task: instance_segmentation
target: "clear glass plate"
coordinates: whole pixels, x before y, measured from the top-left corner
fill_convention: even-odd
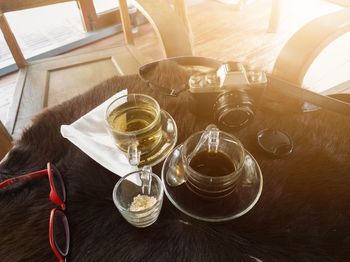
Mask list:
[[[228,196],[218,199],[205,199],[200,197],[194,193],[186,186],[186,182],[178,186],[172,186],[167,182],[175,175],[179,176],[183,175],[184,170],[180,154],[182,146],[182,144],[174,149],[164,162],[162,170],[162,179],[166,195],[172,204],[178,209],[187,215],[196,219],[209,222],[218,222],[231,220],[239,217],[245,214],[252,209],[260,197],[263,185],[263,179],[261,170],[258,164],[252,155],[246,150],[246,154],[244,166],[244,170],[234,191]]]

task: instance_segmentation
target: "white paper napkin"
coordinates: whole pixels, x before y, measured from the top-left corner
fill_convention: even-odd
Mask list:
[[[60,130],[63,137],[68,139],[85,153],[97,162],[112,172],[120,176],[124,176],[129,173],[138,169],[130,165],[124,153],[117,148],[112,138],[107,131],[104,120],[105,112],[109,104],[114,100],[122,96],[127,94],[127,90],[122,90],[92,110],[70,125],[62,125]]]

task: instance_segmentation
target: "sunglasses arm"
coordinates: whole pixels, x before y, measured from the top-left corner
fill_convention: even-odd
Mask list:
[[[27,181],[41,177],[47,175],[47,169],[43,169],[45,170],[42,170],[30,173],[24,175],[11,178],[8,179],[0,183],[0,188],[3,188],[8,186],[12,184],[17,182],[18,181]]]

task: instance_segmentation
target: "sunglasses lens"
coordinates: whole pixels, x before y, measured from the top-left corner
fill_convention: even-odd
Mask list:
[[[66,201],[66,194],[64,182],[62,176],[58,170],[55,166],[51,165],[52,175],[54,186],[57,193],[61,200],[64,202]]]
[[[53,216],[52,222],[52,238],[54,242],[54,244],[56,248],[62,256],[67,256],[69,250],[70,238],[69,227],[67,218],[64,212],[59,209],[55,209]]]

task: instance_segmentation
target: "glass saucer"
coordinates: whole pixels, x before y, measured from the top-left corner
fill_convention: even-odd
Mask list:
[[[161,120],[162,136],[161,140],[155,148],[146,154],[142,154],[141,157],[139,167],[146,166],[144,165],[149,165],[153,166],[159,163],[165,159],[171,152],[175,146],[177,141],[177,128],[176,123],[169,113],[164,110],[161,110]]]
[[[213,199],[207,200],[194,193],[186,186],[185,182],[178,186],[170,186],[167,181],[167,177],[175,174],[182,176],[184,171],[180,153],[183,145],[179,144],[173,151],[164,162],[162,170],[162,179],[166,195],[175,207],[187,215],[196,219],[209,222],[218,222],[231,220],[239,217],[245,214],[252,209],[257,202],[261,194],[263,185],[263,179],[261,170],[258,164],[252,155],[246,150],[246,154],[243,172],[234,191],[228,196],[218,199]]]

